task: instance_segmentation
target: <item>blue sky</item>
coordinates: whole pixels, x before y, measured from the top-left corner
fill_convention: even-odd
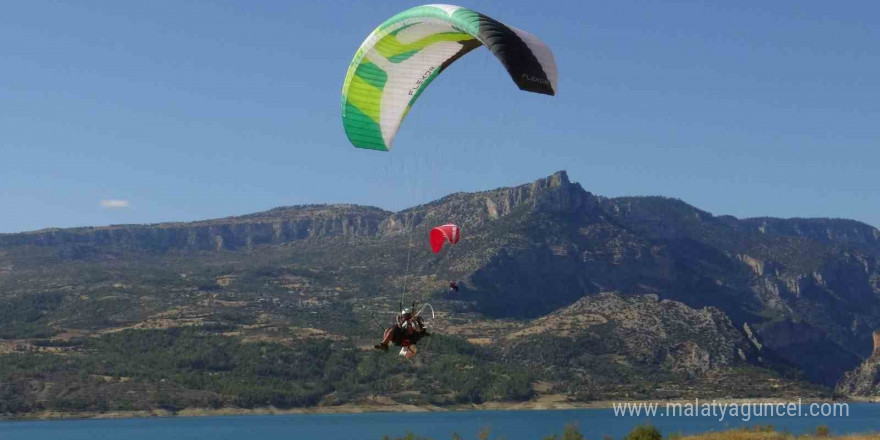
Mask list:
[[[519,92],[496,60],[483,48],[458,61],[427,89],[405,121],[390,153],[357,150],[347,142],[340,121],[340,91],[346,68],[358,45],[380,21],[418,2],[132,1],[54,2],[32,0],[4,5],[0,28],[0,233],[41,228],[206,219],[305,203],[348,202],[398,209],[458,191],[474,191],[524,183],[564,168],[589,191],[603,196],[660,195],[680,198],[709,212],[739,216],[848,217],[880,227],[880,48],[880,3],[873,0],[840,2],[814,1],[470,1],[462,4],[541,37],[554,51],[560,72],[558,97]]]

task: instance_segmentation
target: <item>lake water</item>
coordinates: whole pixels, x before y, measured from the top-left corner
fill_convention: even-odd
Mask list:
[[[615,416],[611,409],[593,409],[538,411],[468,411],[460,412],[293,415],[126,419],[108,420],[16,421],[0,422],[0,440],[99,440],[103,439],[124,440],[233,440],[293,439],[346,440],[380,440],[383,435],[400,436],[410,432],[440,440],[448,440],[455,431],[470,440],[484,427],[491,428],[492,438],[503,436],[507,440],[539,440],[550,434],[561,432],[565,424],[576,423],[589,440],[600,440],[607,434],[618,440],[635,426],[649,421],[659,428],[664,435],[679,432],[686,434],[729,429],[745,425],[773,425],[777,431],[787,430],[793,433],[813,432],[818,425],[828,425],[834,434],[880,432],[880,404],[851,403],[849,417],[771,417],[753,418],[749,421],[728,418],[721,423],[717,417],[654,417]]]

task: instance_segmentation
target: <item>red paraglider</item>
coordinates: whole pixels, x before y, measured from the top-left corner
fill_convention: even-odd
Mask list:
[[[430,244],[433,252],[438,253],[446,242],[452,244],[456,244],[460,238],[460,228],[454,224],[446,224],[433,228],[430,232]]]

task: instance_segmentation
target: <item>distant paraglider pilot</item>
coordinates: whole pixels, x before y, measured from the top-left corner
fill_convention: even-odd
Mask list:
[[[397,324],[393,327],[385,330],[382,341],[373,347],[378,350],[388,351],[389,344],[393,343],[396,346],[404,347],[407,352],[403,354],[409,359],[415,354],[414,345],[423,337],[430,336],[420,316],[413,316],[412,309],[406,308],[397,315]]]

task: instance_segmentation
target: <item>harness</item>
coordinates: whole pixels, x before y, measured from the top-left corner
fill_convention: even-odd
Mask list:
[[[397,326],[401,334],[400,341],[400,346],[405,347],[417,344],[420,339],[424,336],[425,329],[421,319],[418,315],[405,320]],[[409,329],[413,329],[410,334]]]

